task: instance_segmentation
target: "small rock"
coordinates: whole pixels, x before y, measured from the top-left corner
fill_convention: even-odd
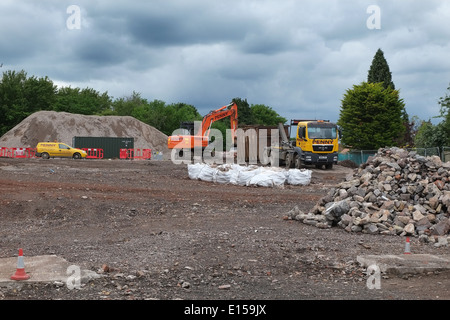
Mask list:
[[[450,219],[445,219],[447,220],[442,220],[437,223],[430,228],[432,236],[433,235],[435,235],[442,236],[448,233],[450,229]]]
[[[105,264],[103,264],[101,268],[102,271],[105,272],[109,272],[110,270],[109,266]]]
[[[439,236],[436,243],[433,245],[436,247],[446,246],[448,245],[448,241],[447,237],[443,236]]]
[[[369,234],[374,234],[378,233],[378,228],[375,224],[371,223],[368,224],[364,226],[364,231]]]
[[[413,219],[414,221],[418,221],[424,218],[425,216],[419,211],[417,210],[413,212]]]
[[[409,223],[402,229],[408,234],[414,234],[415,230],[414,224],[413,223]]]
[[[428,243],[429,241],[429,237],[427,235],[423,234],[419,236],[419,242],[424,243]]]
[[[231,285],[227,285],[229,284],[225,285],[220,285],[218,288],[218,289],[223,290],[229,290],[231,287]]]

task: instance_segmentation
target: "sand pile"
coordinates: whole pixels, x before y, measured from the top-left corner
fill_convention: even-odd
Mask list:
[[[165,158],[170,158],[170,154],[167,147],[167,135],[152,127],[130,116],[89,116],[64,112],[46,111],[42,111],[32,114],[0,138],[0,147],[36,147],[37,143],[43,141],[59,141],[71,145],[73,137],[78,136],[107,137],[134,137],[134,147],[137,149],[144,149],[149,148],[154,151],[163,152]]]

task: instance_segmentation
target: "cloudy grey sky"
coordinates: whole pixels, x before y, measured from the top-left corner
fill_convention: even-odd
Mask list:
[[[69,0],[2,0],[0,4],[0,63],[4,64],[0,70],[25,70],[29,76],[47,76],[58,85],[84,88],[89,87],[101,92],[107,91],[114,98],[129,96],[134,90],[150,101],[156,99],[169,103],[182,102],[192,104],[203,114],[228,103],[235,97],[246,99],[249,104],[266,104],[288,119],[295,118],[339,119],[340,102],[346,90],[367,79],[367,72],[377,49],[382,49],[389,64],[395,84],[405,102],[408,114],[426,120],[439,114],[438,99],[446,93],[450,82],[450,0],[354,0],[129,0]]]

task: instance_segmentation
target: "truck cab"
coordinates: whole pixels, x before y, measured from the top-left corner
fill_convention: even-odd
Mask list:
[[[327,120],[291,120],[291,128],[296,126],[296,133],[295,144],[293,148],[295,158],[296,154],[304,165],[314,165],[321,168],[324,164],[327,169],[331,169],[338,160],[338,145],[339,131],[337,125]]]

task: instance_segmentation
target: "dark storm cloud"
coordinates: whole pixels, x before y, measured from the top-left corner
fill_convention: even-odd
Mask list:
[[[137,42],[151,47],[170,46],[182,46],[196,44],[208,44],[232,41],[238,41],[243,39],[245,34],[245,29],[238,25],[240,23],[230,18],[226,20],[217,20],[213,17],[203,16],[199,13],[192,16],[185,16],[176,12],[161,16],[155,16],[143,13],[135,15],[133,18],[128,20],[126,27],[131,37]]]
[[[438,114],[437,99],[444,94],[450,80],[450,63],[448,59],[450,31],[450,3],[436,0],[428,1],[409,0],[401,1],[371,0],[348,1],[336,0],[245,0],[211,1],[207,0],[95,1],[80,0],[72,1],[51,0],[41,1],[25,0],[21,1],[3,0],[0,4],[0,59],[4,64],[3,69],[26,70],[29,75],[48,76],[58,84],[92,88],[119,97],[136,91],[149,100],[158,99],[168,102],[184,102],[194,104],[203,114],[235,97],[247,99],[250,104],[263,103],[271,106],[285,117],[322,117],[337,120],[340,102],[347,88],[366,80],[371,61],[377,49],[382,47],[392,72],[394,81],[406,103],[408,113],[425,118]],[[370,30],[365,23],[371,14],[366,11],[372,4],[381,9],[381,30]],[[81,9],[81,24],[79,29],[71,30],[65,25],[71,14],[66,11],[71,4]]]

